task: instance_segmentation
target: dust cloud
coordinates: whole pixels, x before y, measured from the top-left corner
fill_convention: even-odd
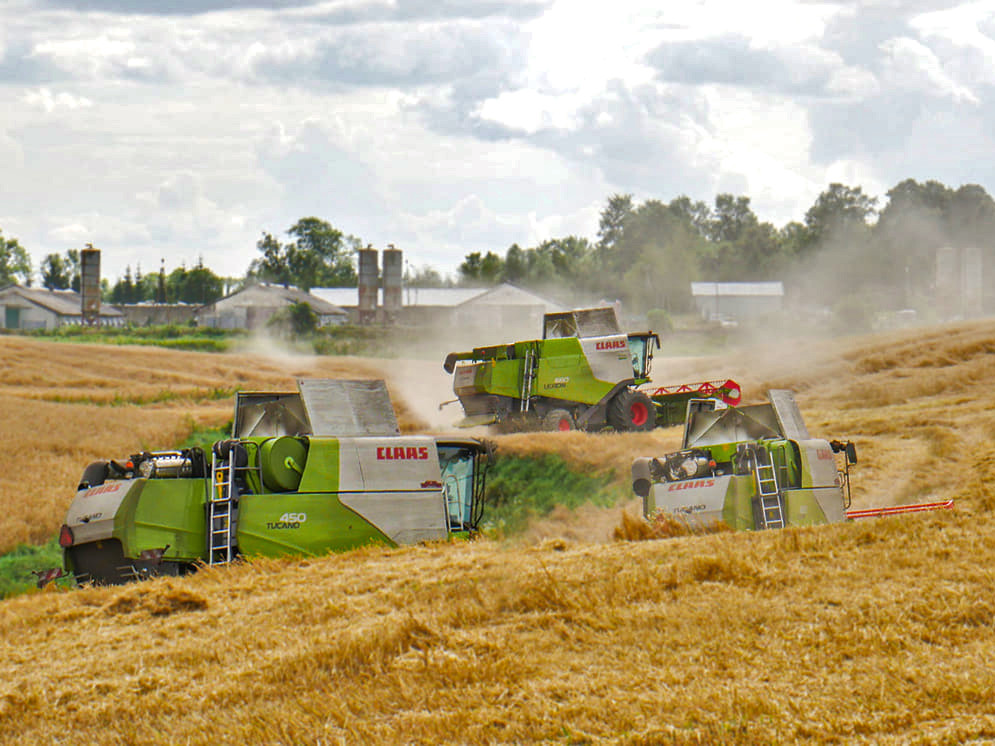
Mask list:
[[[264,329],[257,329],[244,339],[236,342],[230,352],[260,359],[282,368],[312,368],[316,365],[318,358],[310,344],[298,343],[270,333]]]

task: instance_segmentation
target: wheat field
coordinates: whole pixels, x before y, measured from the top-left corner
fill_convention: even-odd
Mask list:
[[[382,367],[371,361],[301,355],[269,346],[230,355],[177,351],[156,348],[55,343],[15,337],[0,337],[0,406],[4,415],[0,436],[0,506],[0,554],[22,543],[41,543],[56,535],[84,467],[93,460],[124,457],[141,451],[176,447],[197,426],[221,427],[232,419],[234,390],[294,391],[297,377],[384,378]],[[398,417],[403,430],[417,429],[422,423],[400,402]]]
[[[995,393],[987,380],[995,360],[995,323],[979,321],[821,343],[750,349],[705,360],[657,361],[657,378],[679,381],[730,375],[740,381],[749,401],[760,401],[765,387],[793,388],[813,435],[854,439],[861,459],[854,473],[855,507],[954,497],[956,509],[823,527],[630,542],[592,541],[567,540],[570,518],[561,515],[563,532],[529,546],[483,540],[392,549],[371,548],[315,560],[265,560],[120,588],[44,592],[0,602],[0,743],[622,743],[963,743],[995,740],[995,502],[989,485],[995,475]],[[87,349],[0,338],[0,394],[5,410],[3,505],[21,521],[0,527],[46,538],[61,519],[79,469],[90,458],[107,455],[109,441],[126,450],[138,439],[180,435],[194,423],[230,418],[230,402],[210,392],[248,365],[245,358],[139,349]],[[527,434],[498,438],[503,453],[557,452],[576,464],[625,471],[631,458],[674,446],[680,433],[662,431],[646,435]],[[287,385],[302,367],[254,360],[245,387]],[[379,366],[373,361],[323,360],[313,364],[330,375],[356,375]],[[93,393],[68,404],[81,368]],[[87,367],[86,359],[121,352],[115,365]],[[149,403],[96,403],[136,397],[139,390]],[[63,483],[50,474],[65,459]]]

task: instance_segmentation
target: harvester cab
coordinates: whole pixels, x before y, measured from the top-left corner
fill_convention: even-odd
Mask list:
[[[100,461],[87,468],[60,534],[65,568],[80,581],[116,583],[155,574],[183,574],[199,564],[225,564],[240,556],[317,555],[378,542],[389,546],[475,534],[482,516],[486,470],[491,453],[487,443],[471,438],[400,435],[394,411],[383,381],[298,380],[298,392],[238,392],[231,436],[214,444],[208,459],[199,449],[139,454],[124,464]]]
[[[811,438],[791,390],[770,390],[768,404],[737,407],[710,400],[691,400],[688,404],[682,449],[660,458],[637,458],[632,465],[633,489],[643,500],[643,513],[648,519],[661,511],[682,518],[698,529],[722,523],[739,530],[759,530],[795,525],[814,525],[845,520],[850,501],[850,465],[857,462],[854,443]]]
[[[607,427],[622,431],[639,431],[672,424],[674,402],[679,400],[681,408],[691,396],[725,396],[734,391],[738,403],[738,387],[730,380],[719,385],[691,384],[668,390],[647,391],[637,388],[649,382],[654,350],[660,347],[659,335],[651,331],[632,333],[622,332],[614,307],[603,307],[545,314],[542,339],[515,342],[448,354],[443,368],[454,377],[454,390],[466,416],[457,426],[493,425],[505,430],[597,430]]]

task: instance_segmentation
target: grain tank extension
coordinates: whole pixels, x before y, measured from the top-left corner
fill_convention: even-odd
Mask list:
[[[481,519],[488,448],[479,439],[401,435],[383,381],[299,380],[297,393],[237,393],[232,437],[214,443],[209,455],[198,449],[138,453],[125,460],[99,461],[86,468],[60,534],[65,569],[81,582],[116,583],[155,574],[182,574],[201,564],[224,564],[239,556],[313,556],[375,543],[392,546],[473,534]]]

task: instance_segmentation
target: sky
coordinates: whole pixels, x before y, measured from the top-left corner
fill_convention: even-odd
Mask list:
[[[778,226],[799,219],[832,181],[861,187],[884,203],[886,190],[905,178],[995,187],[995,0],[973,2],[741,0],[613,0],[90,0],[0,0],[0,231],[19,240],[35,260],[90,243],[102,250],[103,275],[114,281],[129,266],[146,272],[202,261],[223,276],[244,275],[264,231],[281,237],[301,217],[314,215],[380,249],[394,243],[413,268],[428,264],[453,272],[467,252],[496,252],[570,234],[596,239],[599,213],[614,192],[667,201],[683,194],[713,204],[717,193],[746,194],[759,217]]]

